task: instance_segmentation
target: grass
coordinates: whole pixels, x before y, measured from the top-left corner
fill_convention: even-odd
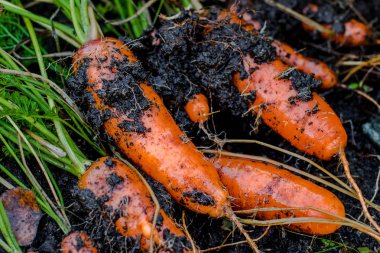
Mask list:
[[[21,253],[22,251],[13,232],[11,227],[5,210],[2,201],[0,201],[0,232],[3,238],[3,240],[0,236],[0,247],[4,249],[6,253]]]

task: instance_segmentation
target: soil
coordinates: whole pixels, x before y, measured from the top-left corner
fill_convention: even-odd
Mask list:
[[[189,45],[177,45],[186,42],[184,39],[172,44],[182,50],[172,55],[173,48],[169,48],[156,59],[151,58],[152,50],[147,43],[135,44],[135,51],[140,58],[144,56],[152,74],[149,78],[157,84],[155,88],[163,98],[179,124],[199,146],[212,144],[196,125],[191,123],[180,108],[194,94],[202,90],[216,99],[212,104],[213,111],[222,110],[214,114],[206,127],[211,132],[222,138],[257,139],[302,154],[263,124],[259,125],[259,132],[253,131],[252,118],[242,117],[240,112],[248,109],[239,96],[231,97],[224,101],[225,95],[237,92],[232,88],[225,90],[210,85],[211,81],[225,83],[229,81],[227,72],[217,73],[218,65],[235,51],[228,51],[228,55],[216,50],[205,56],[200,46],[192,50],[201,70],[214,70],[202,75],[205,79],[200,79],[196,69],[189,75],[177,75],[179,79],[167,79],[171,72],[188,69],[186,65],[158,67],[154,62],[162,62],[163,58],[171,57],[176,60],[185,64],[189,51]],[[354,92],[341,88],[319,92],[341,119],[349,137],[346,151],[353,175],[366,197],[370,199],[375,192],[375,185],[380,163],[378,156],[380,148],[374,144],[362,130],[362,125],[375,118],[380,119],[379,115],[372,103]],[[366,247],[377,253],[380,249],[379,244],[368,236],[358,231],[343,227],[331,235],[320,237],[313,237],[292,232],[284,227],[271,227],[263,238],[256,243],[263,252],[353,252],[360,247]],[[299,49],[308,48],[303,53],[323,60],[332,66],[342,57],[348,53],[359,58],[369,54],[379,54],[380,50],[374,46],[351,49],[346,49],[322,40],[315,34],[308,34],[300,29],[299,22],[259,1],[255,1],[256,14],[267,21],[266,33],[276,39],[280,39]],[[121,237],[112,242],[111,236],[114,231],[99,216],[99,210],[94,210],[83,199],[89,200],[76,187],[77,179],[71,175],[53,171],[63,194],[70,219],[73,225],[73,230],[85,230],[92,236],[95,244],[104,252],[123,252]],[[238,242],[244,239],[237,231],[233,232],[233,225],[225,220],[217,220],[185,210],[187,227],[196,244],[202,249],[218,246],[224,243]],[[323,176],[320,172],[297,159],[262,147],[249,144],[232,144],[223,146],[226,150],[264,156],[280,161],[318,176]],[[31,247],[41,252],[57,252],[63,236],[56,224],[48,216],[43,216],[39,226],[39,232]],[[147,177],[159,200],[162,208],[180,224],[183,208],[174,202],[161,185]],[[341,1],[334,1],[333,6],[323,1],[317,1],[330,17],[319,17],[326,22],[343,21],[350,17],[357,17],[354,12]],[[368,1],[356,1],[355,7],[369,22],[373,21],[374,30],[380,31],[379,19],[376,15],[380,12],[380,4],[378,0]],[[362,212],[358,201],[332,190],[343,202],[349,217],[358,218]],[[378,84],[380,73],[375,71],[368,76],[365,84],[373,89],[369,93],[375,100],[380,101],[380,91]],[[327,162],[308,157],[327,168],[336,175],[344,175],[337,158]],[[245,243],[240,245],[222,248],[219,252],[252,252]],[[286,1],[281,2],[299,11],[304,7],[306,1]],[[252,231],[252,237],[259,237],[267,229],[260,227],[246,227]],[[173,34],[166,34],[166,41],[172,41],[179,37],[178,30],[173,29]],[[18,168],[10,161],[6,159],[1,162],[8,168],[16,172]],[[349,82],[359,82],[366,72],[360,72],[351,78]],[[158,34],[152,30],[144,35],[147,42]],[[236,26],[231,25],[220,29],[228,29],[228,32],[237,33]],[[226,69],[232,71],[237,71],[235,62],[230,62]],[[187,21],[184,31],[188,34],[194,24]],[[82,146],[89,158],[95,159],[89,148]],[[247,1],[241,1],[241,9],[253,5]],[[265,58],[271,57],[272,50],[268,45]],[[380,214],[370,210],[376,220],[380,222]],[[182,83],[182,87],[170,87],[171,83]],[[259,45],[253,37],[249,45]],[[375,203],[380,204],[380,195],[374,198]],[[228,5],[215,0],[212,4]],[[193,18],[187,13],[181,19]],[[161,22],[160,27],[164,27],[170,23]],[[337,72],[342,71],[343,67],[336,67]],[[214,31],[215,39],[219,31]],[[179,91],[173,95],[172,89]],[[197,85],[188,85],[197,81]],[[215,62],[210,62],[210,55]],[[133,251],[133,247],[127,251]]]

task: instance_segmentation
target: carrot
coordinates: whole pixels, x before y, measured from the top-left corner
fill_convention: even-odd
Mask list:
[[[337,85],[337,77],[334,71],[325,63],[317,59],[312,58],[304,56],[302,53],[297,52],[290,46],[285,43],[281,42],[275,39],[271,45],[275,47],[277,55],[283,62],[307,74],[314,74],[315,78],[321,81],[319,88],[324,89],[328,89],[333,87]],[[247,13],[242,14],[241,20],[234,12],[236,11],[234,9],[230,9],[230,13],[231,23],[240,24],[247,31],[253,33],[257,33],[257,31],[261,29],[261,25],[258,21],[253,19],[252,16]],[[228,11],[221,11],[219,18],[220,19],[228,17]]]
[[[352,18],[344,23],[344,32],[338,32],[333,35],[326,33],[322,32],[321,35],[324,39],[332,41],[340,45],[349,47],[353,47],[365,45],[369,44],[369,39],[372,35],[372,31],[368,26],[361,22],[357,20]],[[303,11],[305,14],[310,13],[316,13],[319,11],[319,7],[314,4],[308,4]],[[315,28],[305,23],[302,23],[302,26],[305,31],[312,32],[316,31]],[[322,24],[325,28],[331,29],[333,25],[327,24]]]
[[[240,73],[236,73],[234,77],[234,83],[239,90],[244,94],[252,91],[256,91],[256,100],[251,104],[252,112],[261,114],[262,121],[282,136],[298,149],[309,154],[324,160],[328,160],[339,153],[341,149],[345,147],[347,143],[347,135],[338,117],[327,103],[315,92],[311,93],[309,97],[303,97],[305,91],[297,90],[291,79],[280,79],[281,75],[286,71],[288,71],[288,67],[279,60],[275,60],[269,63],[260,64],[256,64],[253,58],[247,55],[244,60],[245,68],[247,70],[255,68],[254,72],[250,74],[250,78],[240,79]],[[296,79],[301,77],[293,77]]]
[[[329,89],[335,87],[337,84],[337,77],[334,71],[325,63],[317,59],[306,57],[302,54],[298,52],[296,52],[293,48],[286,44],[275,39],[272,44],[276,49],[277,55],[282,61],[290,66],[292,66],[301,71],[307,74],[313,74],[316,79],[321,81],[319,88],[324,89]]]
[[[125,76],[121,83],[117,83],[118,78],[117,74],[120,70],[117,64],[124,64],[130,67],[139,63],[128,48],[121,41],[111,38],[105,38],[90,42],[79,50],[74,57],[74,73],[81,77],[80,71],[86,76],[82,93],[83,99],[90,104],[91,113],[100,113],[101,127],[111,140],[120,150],[125,155],[155,180],[161,183],[177,202],[198,213],[207,214],[213,217],[227,217],[235,223],[247,239],[253,249],[258,252],[257,247],[242,227],[233,213],[228,198],[228,194],[221,183],[213,165],[198,152],[195,146],[179,128],[176,124],[156,92],[145,82],[134,80],[130,73],[123,73]],[[123,86],[126,90],[124,94],[131,94],[130,98],[121,98],[118,94],[118,100],[113,103],[107,95],[112,89],[121,90]],[[134,107],[128,105],[132,101],[137,101]],[[113,87],[112,83],[121,84]],[[128,79],[133,81],[128,83]]]
[[[147,188],[136,173],[121,161],[108,157],[104,157],[93,163],[87,171],[83,174],[78,183],[80,189],[85,189],[89,190],[97,197],[106,200],[102,204],[103,209],[112,217],[118,217],[115,222],[116,230],[123,236],[139,243],[141,251],[149,251],[151,234],[153,233],[153,240],[159,252],[166,252],[172,250],[176,252],[190,252],[188,245],[188,241],[185,235],[165,213],[161,208],[160,208],[156,226],[152,232],[152,224],[155,211],[155,205]]]
[[[191,121],[197,123],[202,123],[206,121],[207,121],[210,111],[210,110],[207,98],[202,94],[200,93],[195,95],[187,102],[185,106],[185,110]]]
[[[304,209],[280,211],[258,212],[255,217],[264,220],[269,220],[283,218],[290,218],[307,217],[328,219],[335,220],[340,220],[330,215],[305,208],[310,207],[317,208],[339,216],[345,217],[345,210],[343,204],[334,194],[327,190],[287,171],[266,163],[240,158],[216,157],[211,160],[217,169],[222,182],[227,188],[230,195],[233,199],[233,206],[235,210],[246,210],[258,208],[300,208],[305,207]],[[341,226],[337,224],[331,224],[311,223],[306,223],[290,224],[289,228],[293,230],[312,235],[326,235],[334,232]]]
[[[64,253],[98,253],[97,249],[93,246],[93,243],[89,235],[84,232],[73,232],[65,237],[62,242],[61,245],[61,252]]]
[[[248,78],[242,78],[239,72],[235,73],[233,77],[233,82],[243,96],[250,93],[255,92],[256,98],[250,105],[250,110],[255,114],[259,115],[264,122],[266,124],[288,141],[298,149],[309,154],[324,160],[329,160],[335,155],[339,154],[341,149],[345,147],[347,143],[347,135],[338,117],[327,103],[315,92],[311,93],[308,86],[317,86],[316,81],[304,76],[299,72],[290,70],[288,66],[278,59],[272,61],[267,63],[256,63],[253,57],[248,54],[243,57],[244,68]],[[244,21],[240,19],[231,11],[222,10],[217,19],[226,19],[235,24],[239,22],[244,30],[252,33],[254,27],[248,24],[247,29],[245,28]]]

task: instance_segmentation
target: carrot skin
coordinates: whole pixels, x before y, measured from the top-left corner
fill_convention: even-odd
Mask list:
[[[153,239],[156,246],[160,248],[158,252],[166,252],[173,242],[180,252],[191,252],[183,246],[187,244],[187,239],[184,234],[166,214],[162,209],[159,210],[158,221],[152,233],[152,224],[155,211],[155,205],[146,186],[135,172],[126,165],[120,161],[109,157],[103,157],[92,164],[88,170],[81,177],[78,184],[80,189],[86,189],[91,191],[95,196],[106,200],[103,204],[104,209],[112,216],[119,216],[115,222],[116,229],[119,233],[127,238],[131,238],[134,240],[139,240],[139,244],[142,251],[146,252],[149,250],[151,234],[153,233]]]
[[[240,92],[249,93],[247,92],[256,91],[256,99],[251,106],[255,108],[254,113],[260,112],[262,120],[270,127],[298,149],[310,155],[313,155],[323,160],[329,160],[347,145],[347,135],[342,125],[340,120],[329,105],[317,94],[313,93],[313,98],[308,101],[302,101],[294,98],[299,94],[294,88],[291,80],[278,78],[284,71],[288,70],[288,66],[278,60],[260,65],[256,64],[250,56],[246,56],[244,62],[246,70],[256,68],[247,79],[240,79],[240,73],[235,74],[234,79],[234,83]]]
[[[97,253],[98,251],[93,245],[93,243],[89,235],[84,232],[73,232],[65,237],[62,242],[61,245],[61,251],[59,252],[66,253]]]
[[[258,208],[268,208],[273,207],[280,208],[303,207],[314,207],[344,217],[345,211],[343,204],[333,193],[300,177],[294,175],[286,170],[280,169],[272,165],[257,161],[251,161],[247,159],[237,158],[220,157],[211,159],[219,173],[222,182],[227,188],[230,195],[233,199],[232,203],[235,210],[246,210]],[[265,220],[269,220],[282,218],[301,217],[308,217],[338,220],[338,218],[317,211],[304,209],[305,210],[288,210],[280,211],[258,212],[254,218]],[[337,224],[313,223],[298,223],[287,226],[293,230],[313,235],[326,235],[334,232],[341,226]]]
[[[325,89],[329,89],[337,86],[338,81],[335,72],[325,63],[319,60],[303,56],[301,53],[296,52],[293,48],[286,44],[279,41],[275,40],[272,44],[276,49],[277,56],[285,63],[296,68],[297,69],[307,74],[314,74],[314,76],[317,80],[321,80],[321,84],[318,88]]]
[[[195,123],[202,123],[206,121],[207,121],[210,110],[207,98],[202,94],[200,93],[195,95],[187,102],[185,106],[185,110],[191,121]]]
[[[225,209],[229,207],[228,195],[219,180],[218,174],[212,164],[197,150],[195,146],[179,128],[159,97],[152,88],[145,83],[138,84],[144,95],[151,105],[138,119],[128,118],[116,108],[108,106],[98,94],[103,90],[103,80],[113,80],[118,70],[111,66],[111,61],[128,59],[131,65],[137,60],[125,45],[116,39],[104,38],[104,39],[91,42],[79,50],[74,58],[74,72],[88,60],[87,77],[88,81],[87,92],[92,96],[91,100],[96,109],[100,111],[111,110],[114,115],[103,121],[103,129],[121,152],[154,179],[162,184],[173,198],[179,203],[196,212],[209,215],[213,217],[220,217],[224,215]],[[142,125],[147,130],[143,132],[129,131],[120,126],[130,121]]]

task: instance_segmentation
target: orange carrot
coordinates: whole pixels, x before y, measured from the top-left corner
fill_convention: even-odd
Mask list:
[[[227,217],[233,220],[247,239],[253,249],[258,252],[257,246],[253,242],[237,220],[231,209],[227,193],[220,181],[217,172],[211,163],[204,158],[202,154],[198,152],[195,146],[179,128],[157,94],[148,84],[143,82],[128,84],[131,91],[134,95],[134,99],[141,100],[144,105],[137,104],[135,108],[128,108],[135,113],[139,109],[137,116],[129,117],[127,112],[107,104],[107,100],[103,99],[107,86],[104,81],[116,80],[116,74],[120,70],[115,62],[125,61],[130,66],[137,63],[136,59],[128,48],[120,40],[109,38],[104,38],[89,43],[81,48],[74,57],[74,72],[84,71],[87,79],[84,85],[86,95],[82,98],[87,99],[95,111],[108,115],[102,118],[102,128],[108,136],[120,150],[124,154],[155,180],[161,183],[177,202],[198,213],[207,214],[213,217]]]
[[[65,237],[62,242],[61,245],[61,252],[64,253],[98,253],[97,249],[93,246],[93,243],[89,235],[84,232],[73,232]]]
[[[325,89],[329,89],[335,87],[337,84],[337,77],[334,71],[330,68],[329,68],[327,64],[319,60],[307,57],[298,52],[296,52],[293,48],[286,44],[276,40],[272,44],[276,49],[277,55],[282,61],[290,66],[292,66],[301,71],[307,74],[314,74],[314,76],[317,80],[321,80],[321,84],[318,88]]]
[[[210,111],[210,110],[207,98],[202,94],[200,93],[195,95],[187,102],[185,106],[185,110],[191,121],[197,123],[202,123],[206,121],[207,121]]]
[[[246,210],[258,208],[292,208],[313,207],[343,217],[345,216],[345,210],[343,205],[339,199],[331,192],[300,177],[294,175],[286,170],[280,169],[272,165],[257,161],[251,161],[247,159],[239,158],[218,157],[212,159],[213,163],[217,169],[222,182],[227,188],[230,195],[233,199],[233,206],[235,210]],[[330,215],[313,210],[307,209],[301,209],[297,210],[271,211],[259,212],[256,214],[255,218],[264,220],[268,220],[284,218],[295,218],[304,217],[319,218],[335,220],[340,220]],[[325,235],[335,232],[340,226],[339,224],[311,223],[306,223],[290,224],[289,228],[293,230],[313,235]]]
[[[331,108],[317,93],[313,92],[311,98],[304,100],[299,98],[300,93],[293,87],[292,80],[278,78],[290,68],[277,59],[269,63],[260,64],[256,64],[253,58],[247,55],[244,60],[245,68],[248,72],[249,69],[255,68],[254,72],[250,74],[249,78],[240,79],[240,73],[235,74],[234,79],[234,83],[241,93],[256,91],[256,99],[251,106],[253,112],[261,114],[262,121],[282,136],[298,149],[312,155],[324,160],[328,160],[339,153],[341,149],[345,147],[347,143],[347,136],[340,120]]]
[[[97,198],[107,199],[103,204],[104,211],[109,212],[110,217],[118,217],[115,222],[116,229],[119,233],[127,238],[131,238],[138,242],[142,251],[149,251],[151,235],[153,232],[153,240],[159,252],[166,252],[171,250],[181,252],[190,252],[190,247],[186,248],[188,241],[185,235],[165,213],[161,208],[160,208],[156,226],[152,232],[152,225],[155,209],[155,205],[147,188],[136,173],[121,161],[108,157],[103,157],[92,164],[88,170],[82,176],[78,184],[80,189],[86,189],[91,191]]]
[[[361,22],[355,19],[350,19],[344,23],[344,33],[336,33],[332,35],[322,32],[321,35],[324,39],[332,41],[338,44],[343,46],[354,47],[363,45],[367,45],[369,43],[368,39],[372,36],[372,31],[368,26]],[[319,8],[316,4],[308,4],[303,11],[304,13],[311,12],[315,13],[318,12]],[[313,32],[317,30],[315,28],[305,23],[302,23],[302,26],[305,31]],[[332,25],[328,24],[321,24],[328,29],[332,29]]]

